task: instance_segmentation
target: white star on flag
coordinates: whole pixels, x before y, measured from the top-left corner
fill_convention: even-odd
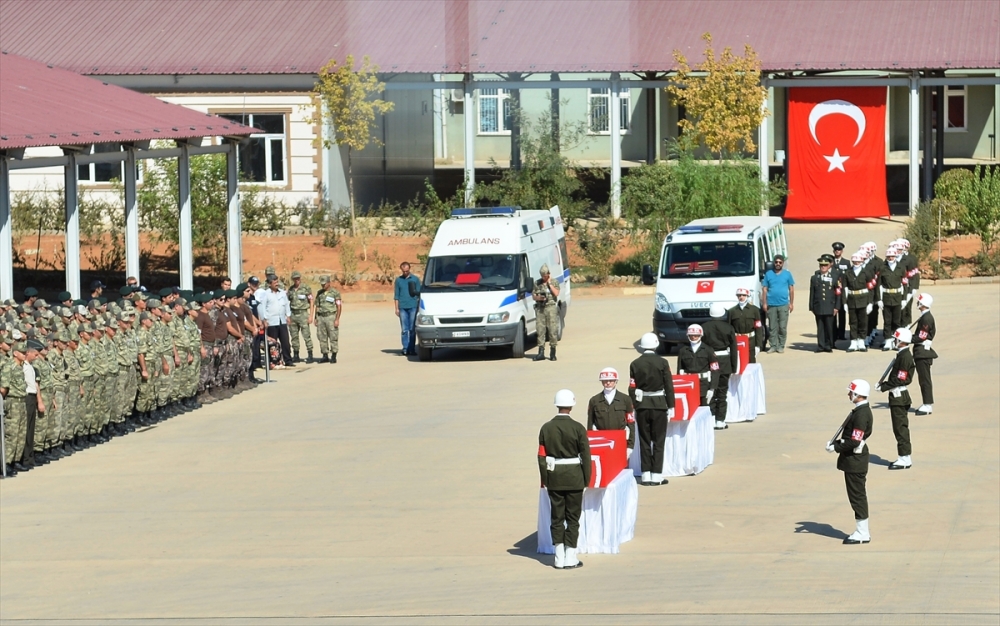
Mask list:
[[[838,149],[835,148],[834,154],[830,156],[822,155],[829,163],[828,173],[838,168],[841,171],[847,173],[843,165],[845,161],[849,159],[849,156],[841,156]]]

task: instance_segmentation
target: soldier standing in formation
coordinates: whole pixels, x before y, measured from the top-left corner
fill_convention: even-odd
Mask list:
[[[287,295],[291,312],[289,324],[290,341],[293,351],[293,361],[301,363],[299,335],[303,334],[307,350],[307,363],[313,363],[313,344],[310,327],[313,322],[315,314],[315,301],[310,287],[302,283],[301,272],[293,271],[291,275],[293,284],[287,291]]]
[[[746,288],[741,287],[736,290],[738,304],[727,311],[727,320],[734,329],[735,333],[746,338],[749,343],[749,363],[756,363],[756,357],[763,348],[765,339],[760,309],[749,301],[750,291]]]
[[[728,393],[730,377],[739,371],[738,366],[739,358],[735,331],[731,324],[723,320],[728,312],[721,303],[713,303],[710,308],[711,319],[703,325],[703,341],[714,353],[718,359],[719,373],[717,391],[713,396],[709,404],[715,420],[715,429],[720,430],[728,428],[726,421],[728,410]]]
[[[841,276],[842,284],[843,307],[845,315],[849,320],[851,342],[847,352],[860,351],[868,351],[865,342],[868,320],[868,313],[873,309],[870,284],[873,280],[873,276],[863,265],[864,257],[859,251],[851,256],[852,266]]]
[[[616,390],[618,378],[618,373],[616,369],[607,367],[600,372],[599,379],[604,389],[589,400],[587,411],[587,430],[624,430],[626,434],[627,446],[627,458],[632,455],[635,443],[635,413],[632,401],[628,395]]]
[[[556,349],[558,342],[558,305],[559,287],[551,280],[550,271],[548,265],[542,265],[540,269],[540,278],[535,281],[532,295],[535,305],[538,352],[534,360],[539,361],[545,360],[544,345],[547,339],[550,346],[550,361],[556,361]]]
[[[643,353],[631,363],[629,393],[636,411],[636,420],[640,436],[641,484],[645,486],[654,486],[667,484],[668,480],[662,477],[665,439],[668,420],[673,417],[675,398],[671,371],[666,360],[659,357],[655,352],[659,345],[659,341],[655,333],[645,333],[638,344]]]
[[[677,359],[677,368],[678,374],[693,374],[699,376],[700,406],[709,406],[715,395],[718,388],[720,369],[718,359],[714,351],[702,341],[704,330],[699,324],[691,324],[687,330],[688,344],[680,346]],[[721,430],[729,427],[724,421],[725,415],[720,422],[717,415],[715,428]]]
[[[898,459],[888,466],[890,470],[908,469],[912,466],[910,437],[908,423],[908,412],[912,403],[908,391],[908,385],[912,382],[915,369],[914,359],[908,348],[912,339],[911,332],[905,328],[898,328],[894,334],[897,353],[886,377],[878,384],[879,391],[889,393],[889,406],[893,430],[897,443]]]
[[[855,514],[856,530],[842,542],[846,544],[861,544],[870,543],[868,503],[866,489],[866,478],[869,465],[869,452],[867,444],[873,429],[873,416],[868,401],[870,386],[865,380],[855,379],[847,386],[848,398],[854,406],[841,428],[832,440],[826,445],[826,450],[831,453],[835,452],[839,454],[837,468],[844,472],[846,488],[849,501]]]
[[[905,237],[894,242],[900,254],[896,261],[904,266],[906,273],[902,282],[905,287],[906,295],[904,299],[901,315],[901,326],[908,327],[912,324],[912,316],[913,294],[919,292],[920,282],[920,276],[919,263],[915,256],[909,252],[910,243]]]
[[[851,265],[851,261],[843,256],[843,251],[846,245],[841,242],[833,242],[832,247],[833,252],[832,255],[831,270],[834,274],[834,278],[840,285],[840,280],[844,273],[850,269]],[[847,340],[847,314],[840,314],[835,317],[836,321],[836,340]]]
[[[569,416],[576,403],[574,394],[568,388],[556,392],[554,402],[558,412],[556,416],[542,426],[539,433],[538,464],[542,487],[546,489],[550,498],[551,523],[550,527],[552,543],[555,547],[555,569],[571,569],[583,566],[577,557],[577,545],[579,534],[579,521],[582,513],[583,493],[591,478],[591,456],[589,442],[585,428]]]
[[[891,337],[895,329],[901,327],[902,313],[902,307],[905,287],[903,281],[907,280],[905,267],[897,261],[897,249],[891,246],[886,250],[885,259],[879,277],[879,290],[878,307],[883,313],[883,351],[890,351],[893,347],[893,342]]]
[[[320,363],[336,363],[339,349],[339,326],[343,305],[340,293],[333,286],[331,277],[327,275],[319,276],[321,288],[316,297],[316,304],[315,308],[317,332],[322,358]]]
[[[938,357],[932,346],[936,331],[936,326],[934,318],[930,310],[933,303],[932,295],[925,293],[921,293],[917,300],[919,315],[913,337],[914,342],[913,355],[922,398],[922,405],[916,410],[916,415],[921,416],[933,413],[933,383],[931,375],[931,368],[934,359]]]
[[[832,270],[832,257],[823,254],[818,260],[819,268],[810,279],[809,309],[814,315],[816,320],[818,352],[833,352],[835,337],[834,330],[841,303],[842,289]]]

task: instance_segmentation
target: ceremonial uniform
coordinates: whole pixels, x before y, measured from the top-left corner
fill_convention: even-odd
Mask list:
[[[300,350],[299,333],[303,335],[308,355],[308,359],[311,363],[313,356],[313,342],[310,329],[310,320],[314,299],[312,292],[309,286],[301,283],[298,287],[294,286],[294,280],[302,277],[298,272],[292,272],[293,286],[287,290],[287,295],[291,312],[289,326],[290,340],[293,351],[293,360],[299,361]]]
[[[841,275],[843,304],[845,312],[848,316],[850,327],[850,337],[852,341],[864,340],[868,331],[868,316],[867,309],[872,303],[872,289],[874,285],[874,275],[863,266],[853,266]]]
[[[913,357],[922,397],[922,408],[934,404],[931,368],[934,359],[938,357],[937,353],[933,350],[932,343],[936,334],[936,326],[934,318],[929,309],[922,311],[917,320],[916,328],[913,333]]]
[[[884,263],[879,278],[879,307],[882,311],[883,317],[883,331],[884,345],[891,348],[889,339],[897,328],[903,324],[901,314],[904,295],[904,286],[903,281],[906,277],[906,268],[900,263],[893,261]]]
[[[700,386],[701,406],[708,406],[707,395],[708,391],[712,391],[714,397],[718,388],[720,373],[719,361],[715,352],[703,340],[695,351],[689,343],[680,345],[677,360],[677,369],[679,374],[695,374],[699,377]],[[716,421],[724,421],[725,415],[720,418],[716,415]]]
[[[834,254],[833,258],[831,270],[834,274],[834,280],[840,284],[840,279],[842,275],[850,269],[851,265],[850,261],[842,255],[838,257]],[[836,326],[836,340],[844,340],[848,339],[847,330],[847,314],[835,316]],[[843,250],[843,244],[840,244],[840,250]]]
[[[756,353],[763,349],[765,339],[760,308],[747,301],[744,306],[737,305],[728,310],[727,314],[728,322],[733,327],[736,334],[748,337],[749,341],[749,363],[756,363]]]
[[[627,446],[630,450],[634,449],[635,437],[635,413],[631,397],[615,389],[612,394],[607,394],[602,391],[594,396],[589,401],[587,411],[587,430],[626,430]]]
[[[835,337],[834,331],[835,317],[841,306],[842,288],[838,279],[831,269],[825,272],[818,269],[810,279],[809,309],[815,316],[817,331],[817,338],[818,352],[833,352]]]
[[[884,263],[883,259],[873,254],[865,265],[871,276],[869,289],[872,291],[872,303],[878,300],[875,290],[880,284],[880,277],[884,268]],[[868,343],[873,340],[878,328],[878,309],[874,308],[867,315]],[[884,340],[889,337],[885,336]]]
[[[674,409],[675,399],[672,375],[668,362],[649,348],[630,364],[629,395],[636,410],[636,420],[639,432],[641,469],[643,473],[662,474],[665,439],[669,412]]]
[[[339,351],[339,321],[342,303],[340,293],[332,285],[328,288],[324,286],[316,295],[316,319],[317,333],[322,362],[331,362],[336,363],[337,355]],[[330,284],[329,277],[323,276],[321,280],[323,285]]]
[[[576,551],[579,533],[579,522],[582,511],[583,492],[591,479],[591,456],[589,442],[585,428],[566,413],[560,413],[542,426],[539,433],[538,464],[542,486],[547,489],[550,501],[551,517],[550,531],[553,545],[557,546],[557,567],[561,566],[558,561],[558,548],[561,544]]]
[[[719,368],[717,390],[709,404],[716,421],[725,421],[728,413],[728,393],[730,377],[738,371],[739,358],[735,331],[731,324],[720,319],[712,319],[702,324],[704,332],[702,342],[713,351],[717,358]],[[752,346],[749,351],[754,352]]]
[[[867,520],[869,516],[866,488],[866,477],[869,466],[869,450],[866,442],[871,437],[873,426],[873,416],[869,403],[865,400],[855,406],[845,422],[840,436],[833,442],[835,450],[839,455],[836,468],[844,472],[847,495],[857,520]]]
[[[905,291],[905,295],[901,313],[901,321],[900,326],[907,327],[912,324],[912,319],[913,295],[919,291],[920,285],[920,276],[919,263],[915,256],[907,251],[903,253],[903,256],[896,261],[902,264],[906,272],[903,282]]]
[[[897,451],[900,457],[909,457],[911,453],[911,446],[908,422],[908,411],[911,405],[911,399],[908,392],[908,385],[912,382],[915,369],[915,362],[908,346],[898,350],[895,359],[885,380],[880,383],[879,387],[880,391],[889,393],[889,406],[893,430],[897,443]]]

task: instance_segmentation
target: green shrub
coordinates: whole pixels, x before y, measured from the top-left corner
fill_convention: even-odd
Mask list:
[[[977,166],[973,178],[967,181],[959,190],[959,200],[965,207],[966,213],[963,225],[971,232],[980,237],[983,255],[989,256],[1000,232],[1000,169]]]
[[[927,260],[933,250],[937,240],[939,224],[938,219],[938,207],[932,202],[922,202],[917,207],[913,216],[906,224],[903,235],[910,243],[910,251],[920,260]]]
[[[587,264],[591,268],[595,281],[600,284],[605,283],[611,274],[614,257],[617,253],[620,241],[615,231],[617,226],[616,222],[605,209],[604,214],[594,229],[582,228],[576,229],[579,245]]]

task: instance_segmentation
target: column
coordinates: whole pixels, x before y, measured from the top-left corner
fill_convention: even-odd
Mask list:
[[[64,149],[68,162],[64,167],[65,217],[66,221],[65,236],[65,287],[74,299],[79,299],[81,295],[79,218],[78,195],[78,177],[77,154],[75,150]]]
[[[471,82],[472,74],[466,74],[463,87],[464,91],[463,100],[464,124],[464,157],[465,193],[465,206],[472,206],[475,181],[475,133],[477,117],[474,105],[473,90]]]
[[[766,186],[769,182],[769,164],[770,156],[769,133],[769,124],[767,116],[762,115],[758,135],[758,149],[759,171],[760,181]],[[770,207],[766,206],[766,202],[763,202],[760,211],[760,215],[765,218],[768,215]],[[761,106],[761,110],[762,114],[766,112],[768,103],[768,98],[766,91]],[[766,90],[767,86],[766,79],[762,82]]]
[[[227,234],[228,274],[234,283],[242,282],[242,245],[241,216],[238,183],[238,171],[237,142],[231,141],[226,152],[227,170]]]
[[[933,87],[923,86],[922,91],[923,109],[922,113],[923,127],[922,150],[922,162],[923,200],[929,202],[933,197],[933,145],[934,137],[932,119],[932,111]]]
[[[136,186],[136,152],[134,147],[125,146],[126,152],[124,180],[126,273],[126,277],[130,276],[134,277],[141,283],[139,259],[140,255],[139,234],[139,222]]]
[[[190,178],[190,163],[189,144],[182,142],[177,142],[182,154],[178,158],[178,189],[179,227],[178,231],[179,247],[179,284],[181,290],[189,290],[193,288],[193,257]]]
[[[611,214],[616,219],[621,217],[621,164],[620,99],[619,91],[621,82],[618,73],[612,73],[609,103],[610,112],[609,131],[611,142],[610,202]]]
[[[935,153],[934,182],[943,174],[944,147],[944,132],[947,121],[944,110],[945,104],[945,95],[946,87],[940,84],[936,89],[935,99],[936,103]]]
[[[10,206],[9,163],[7,156],[0,156],[0,300],[5,300],[13,297],[13,256],[12,233],[12,220]]]
[[[909,212],[911,216],[915,215],[916,208],[919,203],[919,163],[918,159],[919,141],[920,104],[919,91],[919,80],[917,75],[913,74],[910,78],[909,91],[908,148],[909,166],[908,170],[909,190]]]
[[[658,111],[658,88],[645,88],[646,114],[646,160],[647,164],[652,164],[657,161],[658,153],[658,135],[657,131]]]

